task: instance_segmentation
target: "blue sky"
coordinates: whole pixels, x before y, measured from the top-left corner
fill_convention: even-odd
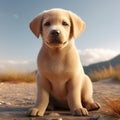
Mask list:
[[[6,64],[11,64],[15,65],[22,64],[24,65],[30,62],[35,63],[37,55],[41,45],[41,40],[38,40],[32,33],[29,28],[29,24],[32,19],[39,13],[47,9],[54,8],[61,8],[70,10],[74,12],[84,20],[86,24],[86,29],[84,33],[76,40],[76,46],[79,50],[83,64],[89,64],[93,62],[96,62],[111,58],[112,57],[120,53],[120,13],[119,15],[120,9],[120,0],[72,0],[70,1],[60,0],[9,0],[0,0],[0,64],[1,68],[4,68]]]

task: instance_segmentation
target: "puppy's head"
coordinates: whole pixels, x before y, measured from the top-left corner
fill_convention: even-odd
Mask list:
[[[39,37],[40,34],[42,38],[44,44],[51,48],[57,47],[62,48],[67,45],[72,38],[76,38],[84,31],[85,27],[85,23],[75,14],[69,11],[61,9],[52,9],[43,12],[34,18],[30,24],[30,28],[33,33],[34,33],[36,37]]]

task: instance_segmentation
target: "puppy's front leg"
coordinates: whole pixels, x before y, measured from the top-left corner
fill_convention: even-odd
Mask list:
[[[44,83],[45,80],[39,76],[39,73],[37,76],[37,98],[35,107],[30,109],[29,111],[29,115],[32,116],[43,116],[48,105],[49,101],[49,91],[48,93],[49,84],[48,83]]]
[[[88,115],[88,112],[86,108],[83,108],[81,101],[81,94],[82,84],[80,78],[81,77],[76,77],[70,80],[69,81],[67,85],[68,91],[68,99],[67,97],[68,101],[68,104],[72,113],[72,115],[79,116],[84,116]]]

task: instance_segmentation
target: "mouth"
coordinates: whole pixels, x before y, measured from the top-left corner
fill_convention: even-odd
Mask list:
[[[49,41],[45,42],[48,44],[55,45],[63,45],[67,43],[67,41],[63,42],[47,42]]]
[[[44,43],[48,44],[46,45],[53,47],[51,46],[56,47],[61,47],[67,44],[67,41],[61,42],[50,42],[48,41]]]

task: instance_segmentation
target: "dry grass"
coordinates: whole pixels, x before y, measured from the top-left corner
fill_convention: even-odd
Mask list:
[[[120,67],[118,68],[119,67],[116,68],[115,66],[115,68],[111,66],[110,65],[108,69],[106,68],[96,71],[93,71],[89,73],[89,75],[92,81],[96,81],[105,79],[110,78],[117,79],[115,80],[120,80]]]
[[[114,76],[114,77],[116,80],[120,80],[120,73],[116,73]]]
[[[10,71],[5,73],[0,73],[0,82],[4,82],[17,83],[31,83],[35,82],[35,77],[36,79],[35,74],[36,73],[19,73],[14,71]]]
[[[20,83],[22,82],[29,83],[35,82],[36,77],[34,76],[36,76],[34,72],[32,73],[20,73],[10,70],[8,72],[4,73],[0,73],[0,82],[5,82]],[[93,71],[89,73],[89,75],[92,81],[94,82],[100,80],[106,79],[108,78],[112,78],[116,80],[120,80],[120,66],[116,66],[116,67],[109,66],[109,68],[107,69],[105,68],[97,71]]]
[[[115,100],[113,99],[106,98],[105,100],[108,107],[107,106],[108,110],[109,111],[118,118],[120,118],[120,100],[118,99]]]

